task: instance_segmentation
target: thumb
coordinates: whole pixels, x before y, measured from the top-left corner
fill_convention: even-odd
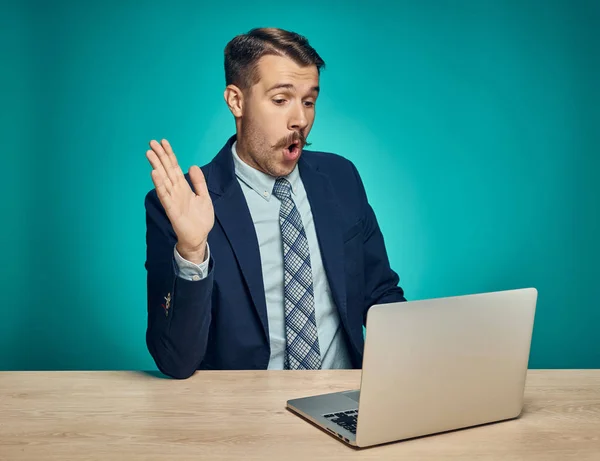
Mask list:
[[[189,175],[195,191],[196,195],[203,196],[207,195],[207,188],[205,178],[201,170],[198,166],[194,165],[189,170]]]

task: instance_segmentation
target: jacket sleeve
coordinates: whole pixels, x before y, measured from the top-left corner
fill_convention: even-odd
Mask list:
[[[368,200],[364,186],[356,167],[352,165],[358,184],[362,208],[364,241],[365,287],[365,294],[363,318],[363,324],[366,324],[366,317],[369,308],[374,305],[406,301],[403,290],[399,285],[399,276],[390,266],[383,236],[375,214]]]
[[[161,372],[173,378],[182,379],[190,377],[198,368],[204,357],[206,351],[211,319],[211,300],[214,272],[214,261],[210,255],[208,274],[203,280],[191,281],[178,276],[173,249],[177,242],[176,235],[154,189],[147,194],[145,201],[146,217],[146,261],[145,265],[147,272],[147,322],[146,341],[148,349],[158,368]]]

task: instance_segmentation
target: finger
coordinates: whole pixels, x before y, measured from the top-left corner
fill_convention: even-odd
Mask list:
[[[168,177],[166,171],[162,163],[157,155],[154,150],[148,150],[146,153],[146,157],[152,166],[159,174],[158,178],[164,178]]]
[[[178,180],[178,176],[173,168],[171,161],[168,155],[164,150],[161,144],[154,140],[150,141],[150,146],[156,154],[163,166],[166,173],[166,177],[170,179],[173,184],[177,184]]]
[[[172,206],[172,201],[171,196],[166,187],[165,182],[160,176],[159,170],[152,170],[151,175],[159,199],[164,209],[168,212]]]
[[[195,165],[190,168],[189,173],[190,179],[194,188],[195,192],[198,196],[206,196],[208,193],[206,181],[201,169]]]
[[[161,145],[165,151],[169,158],[175,174],[178,176],[178,181],[184,178],[183,172],[178,163],[178,161],[168,140],[164,139],[161,141]]]
[[[157,160],[155,153],[152,151],[148,151],[147,155],[154,163],[158,163],[159,167],[151,171],[156,172],[152,177],[156,189],[157,188],[162,187],[167,194],[172,195],[173,186],[170,180],[165,173],[161,163]]]

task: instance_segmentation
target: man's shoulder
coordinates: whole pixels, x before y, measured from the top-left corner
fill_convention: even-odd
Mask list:
[[[310,166],[315,167],[320,171],[327,174],[330,173],[336,175],[343,175],[347,174],[354,175],[356,174],[356,169],[352,161],[345,157],[339,154],[331,152],[322,151],[304,150],[302,154],[305,160]]]
[[[364,189],[360,175],[354,163],[349,159],[339,154],[330,152],[320,151],[303,151],[304,160],[310,168],[301,173],[303,180],[307,179],[304,175],[311,171],[315,172],[326,177],[334,192],[339,194],[340,201],[352,204],[353,207],[357,201],[364,200]]]

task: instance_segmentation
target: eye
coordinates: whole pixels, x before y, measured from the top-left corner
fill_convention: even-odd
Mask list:
[[[277,105],[282,105],[284,104],[286,100],[284,99],[273,99],[272,101]]]
[[[307,107],[314,107],[315,103],[312,101],[305,101],[304,104]]]

